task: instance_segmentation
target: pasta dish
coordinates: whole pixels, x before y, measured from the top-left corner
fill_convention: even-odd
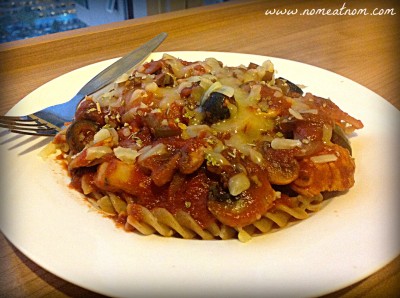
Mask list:
[[[147,62],[117,79],[110,88],[98,95],[88,95],[77,107],[74,120],[65,127],[44,150],[46,155],[54,155],[58,161],[65,165],[71,178],[71,187],[82,194],[94,207],[120,224],[128,231],[135,231],[144,235],[155,234],[167,237],[173,236],[188,239],[224,239],[237,238],[244,243],[257,235],[281,228],[296,220],[301,220],[320,209],[324,198],[337,192],[349,190],[354,184],[355,165],[348,137],[354,130],[363,128],[363,123],[341,110],[333,101],[303,91],[299,86],[284,78],[276,77],[273,63],[268,60],[260,65],[253,63],[233,67],[225,65],[213,58],[191,62],[164,53],[161,59]]]

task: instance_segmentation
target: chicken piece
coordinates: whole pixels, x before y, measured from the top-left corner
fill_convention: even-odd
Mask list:
[[[335,144],[330,146],[325,146],[325,148],[316,155],[309,157],[307,157],[299,161],[300,169],[299,175],[297,179],[293,181],[290,185],[292,189],[302,195],[309,196],[314,196],[325,191],[345,191],[352,187],[354,184],[355,163],[348,150],[338,145]]]
[[[338,125],[344,129],[346,133],[350,133],[356,129],[361,129],[364,125],[361,121],[351,116],[342,110],[332,101],[328,99],[322,98],[308,93],[303,97],[302,96],[301,101],[306,104],[312,109],[318,109],[319,113],[320,113],[325,117],[334,121]]]

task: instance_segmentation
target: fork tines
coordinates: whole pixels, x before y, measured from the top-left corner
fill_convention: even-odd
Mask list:
[[[57,130],[42,123],[35,119],[33,119],[28,116],[0,116],[0,127],[6,128],[13,132],[17,133],[30,135],[47,136],[53,136],[57,134]]]

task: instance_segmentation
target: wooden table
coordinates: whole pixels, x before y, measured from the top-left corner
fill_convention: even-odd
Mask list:
[[[396,107],[400,109],[398,60],[399,46],[399,19],[400,7],[396,1],[320,1],[235,1],[110,24],[8,43],[0,45],[0,83],[1,89],[0,114],[4,114],[17,102],[27,94],[48,81],[74,69],[99,61],[120,56],[162,31],[169,33],[167,40],[159,47],[158,51],[191,50],[224,51],[266,55],[304,62],[335,72],[361,84],[380,95]],[[71,284],[53,275],[28,259],[0,234],[0,275],[0,297],[42,297],[97,297],[101,296]],[[329,295],[325,297],[394,297],[400,293],[400,256],[373,275],[356,284]],[[343,14],[347,12],[369,12],[369,15],[299,15],[305,8],[314,10],[325,8],[325,14],[329,8]],[[274,9],[297,9],[298,13],[294,15],[266,15],[265,11]],[[384,9],[390,14],[377,16],[371,15],[375,8]]]

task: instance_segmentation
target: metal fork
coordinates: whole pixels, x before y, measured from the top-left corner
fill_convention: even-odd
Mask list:
[[[75,96],[65,103],[51,106],[32,114],[21,116],[0,116],[0,127],[6,128],[13,132],[23,134],[41,136],[54,136],[60,131],[66,122],[72,121],[75,114],[76,107],[84,97],[93,93],[108,85],[120,76],[127,72],[147,57],[150,53],[156,49],[167,36],[167,34],[163,32],[145,44],[118,60],[98,74],[79,90]]]

